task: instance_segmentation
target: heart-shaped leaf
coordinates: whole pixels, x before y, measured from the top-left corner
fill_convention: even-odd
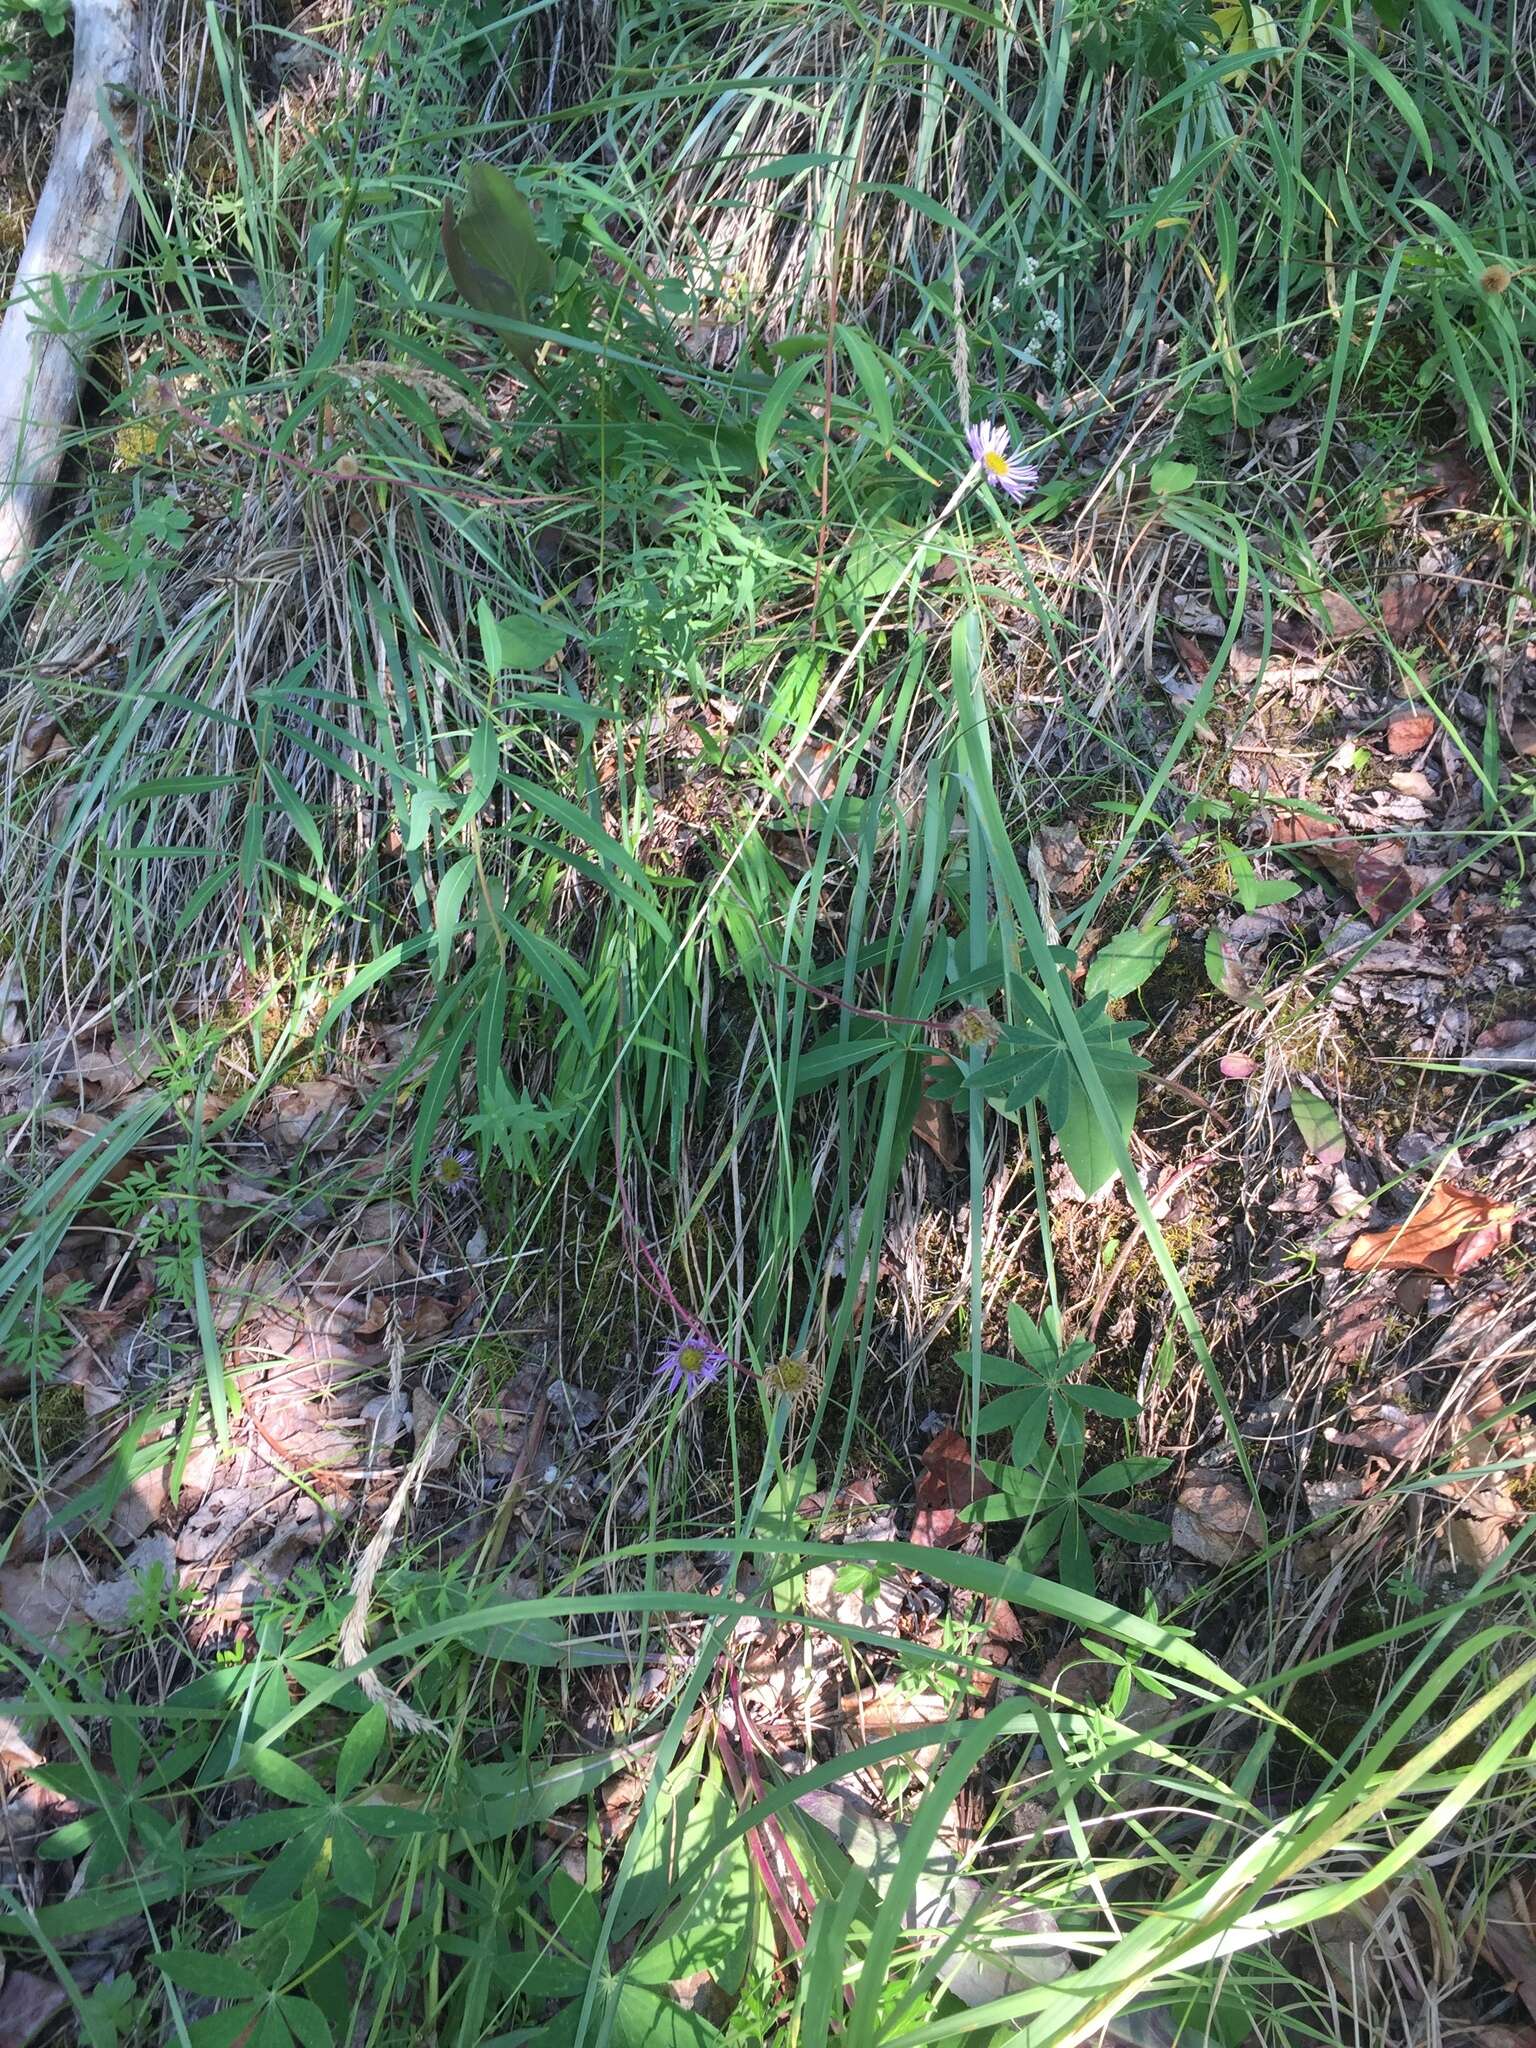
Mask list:
[[[451,197],[444,195],[441,229],[444,251],[454,283],[465,300],[477,310],[521,323],[531,322],[534,302],[554,290],[554,267],[540,240],[531,207],[509,176],[487,163],[477,162],[468,167],[466,199],[456,218]],[[508,346],[525,367],[532,367],[537,344],[531,335],[507,335]]]

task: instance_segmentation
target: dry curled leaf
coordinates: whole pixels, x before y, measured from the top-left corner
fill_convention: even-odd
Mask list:
[[[1435,1186],[1404,1223],[1386,1229],[1363,1232],[1350,1243],[1343,1264],[1351,1272],[1385,1270],[1429,1272],[1444,1280],[1454,1279],[1509,1244],[1518,1207],[1444,1182]]]
[[[1325,1439],[1338,1446],[1358,1449],[1372,1456],[1394,1462],[1407,1462],[1416,1458],[1425,1450],[1436,1428],[1433,1416],[1411,1414],[1388,1402],[1351,1407],[1349,1429],[1326,1428]]]
[[[1205,1562],[1220,1566],[1258,1550],[1264,1538],[1263,1524],[1256,1505],[1241,1482],[1221,1472],[1197,1469],[1187,1476],[1172,1514],[1171,1533],[1174,1547]]]
[[[1531,2015],[1536,2019],[1536,1895],[1517,1879],[1494,1891],[1489,1897],[1482,1946],[1506,1982],[1514,1989]]]

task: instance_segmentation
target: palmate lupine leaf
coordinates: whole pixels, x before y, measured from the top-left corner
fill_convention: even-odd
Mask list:
[[[1034,1099],[1042,1102],[1069,1169],[1086,1195],[1094,1193],[1112,1176],[1116,1162],[1106,1133],[1102,1130],[1050,1005],[1032,984],[1016,981],[1010,986],[1012,1017],[1003,1027],[990,1057],[963,1082],[1012,1114]],[[1124,1142],[1134,1125],[1139,1077],[1146,1064],[1129,1048],[1136,1026],[1108,1018],[1103,995],[1088,998],[1077,1011],[1077,1021]]]

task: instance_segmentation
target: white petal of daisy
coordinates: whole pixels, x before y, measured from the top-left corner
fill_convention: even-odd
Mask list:
[[[1038,480],[1038,470],[1020,457],[1009,454],[1009,431],[1002,422],[982,421],[968,428],[966,438],[969,450],[988,481],[1015,502],[1021,501]]]

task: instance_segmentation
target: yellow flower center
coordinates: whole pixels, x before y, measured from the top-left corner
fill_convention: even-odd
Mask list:
[[[438,1162],[437,1175],[440,1182],[449,1185],[455,1184],[464,1176],[462,1163],[450,1156],[442,1159]]]
[[[996,450],[988,450],[982,457],[982,464],[992,476],[998,478],[1005,478],[1008,473],[1008,465],[1006,457]]]
[[[677,1363],[680,1370],[685,1376],[690,1376],[700,1371],[705,1363],[706,1355],[703,1347],[695,1344],[687,1344],[680,1347],[677,1353]]]

